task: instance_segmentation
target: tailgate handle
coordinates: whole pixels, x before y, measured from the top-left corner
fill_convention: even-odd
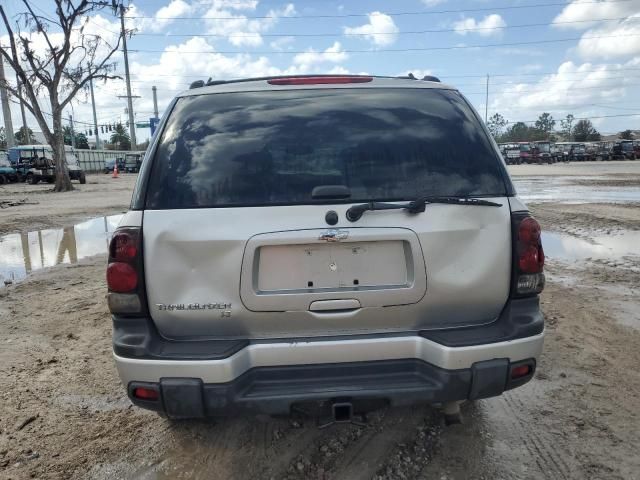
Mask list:
[[[311,303],[309,309],[310,311],[321,312],[335,311],[352,310],[361,308],[360,300],[354,299],[340,299],[336,300],[323,300],[315,301]]]

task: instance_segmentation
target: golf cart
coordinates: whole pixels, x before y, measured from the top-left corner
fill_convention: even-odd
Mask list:
[[[131,154],[125,154],[124,161],[124,171],[127,173],[138,173],[142,162],[142,154],[133,153]]]
[[[16,171],[12,166],[8,159],[8,156],[6,152],[0,152],[0,184],[18,181],[18,175]]]
[[[47,145],[26,145],[22,146],[14,147],[9,150],[9,160],[16,170],[20,178],[31,184],[36,184],[41,181],[51,183],[55,182],[56,170],[55,163],[53,159],[52,149]],[[86,179],[85,174],[80,167],[78,159],[69,147],[66,150],[66,160],[69,176],[71,180],[77,180],[82,184],[86,184]]]

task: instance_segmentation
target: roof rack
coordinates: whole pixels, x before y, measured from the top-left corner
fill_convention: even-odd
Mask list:
[[[191,83],[189,89],[194,89],[203,87],[233,83],[240,83],[258,81],[265,81],[283,78],[295,78],[318,77],[334,77],[337,75],[329,74],[307,74],[303,75],[290,75],[270,76],[241,79],[223,80],[212,80],[210,77],[206,82],[203,80],[198,80]],[[389,78],[420,80],[411,73],[407,75],[394,77],[390,76],[371,76],[374,78]],[[422,78],[423,81],[440,82],[439,78],[429,75]],[[348,76],[359,77],[363,75],[339,75],[346,78]]]

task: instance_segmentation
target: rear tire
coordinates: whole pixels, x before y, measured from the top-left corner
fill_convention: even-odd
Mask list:
[[[86,184],[86,177],[84,172],[81,172],[79,178],[80,185],[81,184]]]
[[[28,173],[26,177],[26,182],[29,184],[34,185],[38,183],[39,181],[33,173]]]
[[[6,177],[4,176],[6,175],[0,175],[0,185],[7,183],[8,183],[8,181]]]

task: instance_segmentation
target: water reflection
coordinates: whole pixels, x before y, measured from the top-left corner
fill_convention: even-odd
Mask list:
[[[627,231],[620,234],[598,236],[594,237],[589,241],[569,235],[550,232],[543,232],[543,245],[546,255],[551,258],[572,261],[588,259],[617,259],[627,256],[640,256],[640,231]]]
[[[57,229],[46,229],[24,233],[10,234],[0,237],[0,287],[4,286],[4,280],[19,281],[34,271],[61,264],[73,264],[86,257],[107,252],[110,237],[120,221],[123,214],[95,218],[78,224],[74,226]]]
[[[635,186],[616,186],[582,185],[576,184],[576,181],[594,181],[600,179],[596,177],[562,176],[552,177],[548,176],[524,176],[512,178],[520,198],[527,203],[541,203],[545,202],[568,203],[617,203],[640,202],[640,189]]]

